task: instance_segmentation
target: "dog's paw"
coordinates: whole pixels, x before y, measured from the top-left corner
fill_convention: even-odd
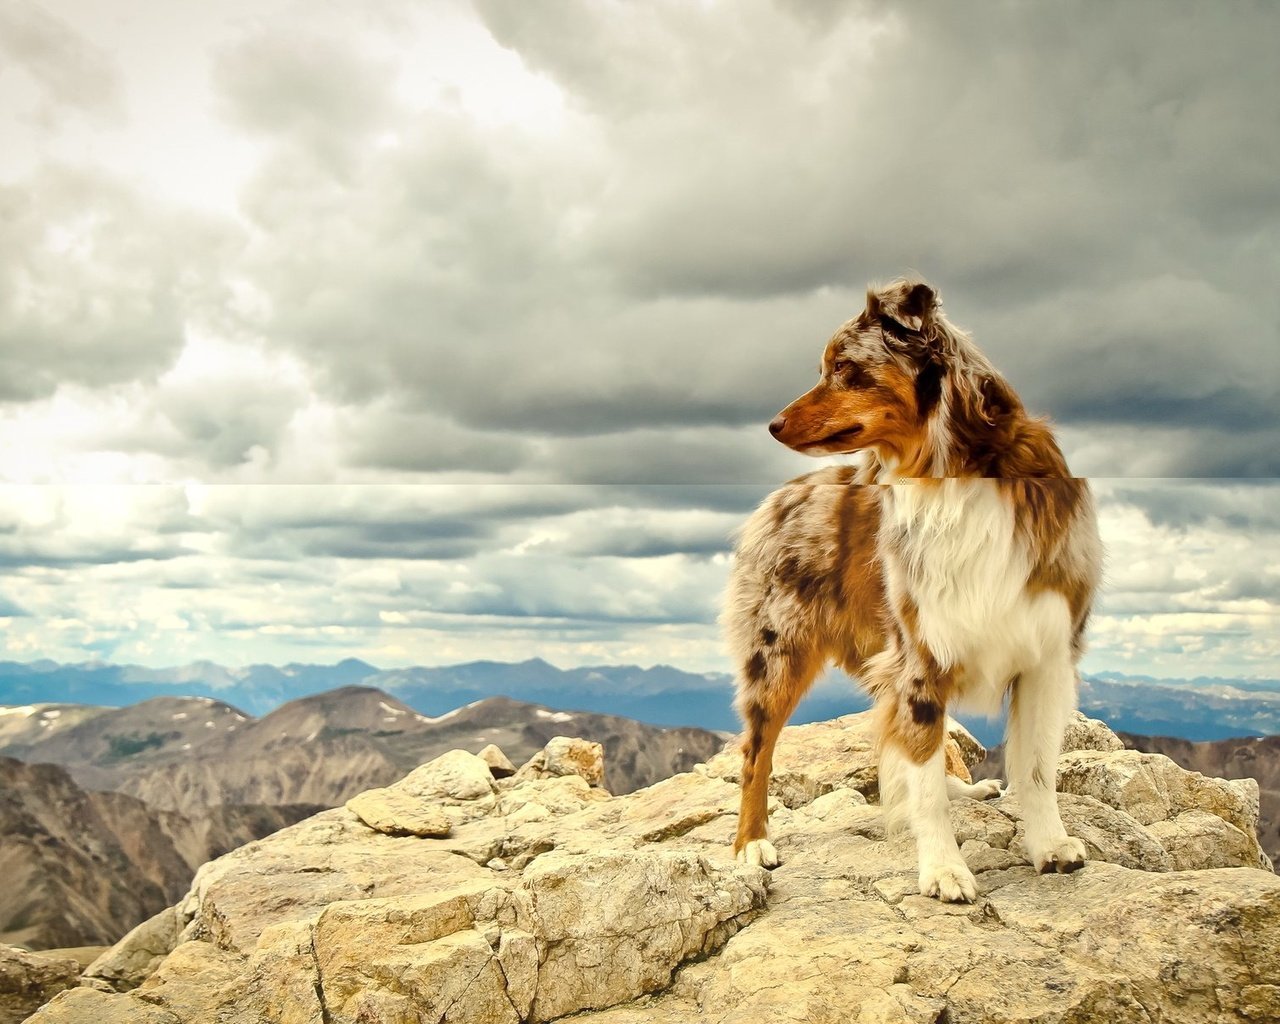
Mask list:
[[[973,902],[977,895],[977,885],[973,874],[963,862],[948,862],[942,864],[922,867],[919,878],[919,885],[921,893],[926,896],[935,896],[945,902]]]
[[[946,781],[948,799],[953,800],[965,799],[986,800],[1003,795],[1004,791],[1002,781],[997,779],[981,780],[975,783],[966,783],[955,777],[948,775]]]
[[[736,855],[737,861],[753,866],[761,866],[767,868],[777,867],[781,862],[776,850],[772,843],[767,838],[749,841]]]
[[[1039,873],[1071,873],[1084,866],[1087,851],[1082,841],[1073,837],[1064,837],[1033,856],[1032,861]]]

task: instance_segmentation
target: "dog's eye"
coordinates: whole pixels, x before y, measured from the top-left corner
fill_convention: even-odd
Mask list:
[[[841,375],[848,371],[852,366],[852,361],[845,359],[841,359],[835,361],[832,365],[832,371],[833,375]]]

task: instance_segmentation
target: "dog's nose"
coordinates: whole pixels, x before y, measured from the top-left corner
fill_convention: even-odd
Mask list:
[[[780,414],[773,419],[769,425],[769,430],[772,435],[776,437],[784,429],[786,422],[785,416]]]

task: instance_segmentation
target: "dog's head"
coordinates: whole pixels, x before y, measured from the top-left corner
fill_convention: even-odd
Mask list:
[[[819,383],[789,405],[770,423],[770,432],[781,442],[802,453],[818,456],[873,450],[881,461],[914,468],[922,462],[927,444],[928,420],[938,404],[946,364],[934,327],[940,314],[937,293],[924,282],[899,280],[885,287],[868,289],[866,310],[842,326],[828,343],[822,357]]]

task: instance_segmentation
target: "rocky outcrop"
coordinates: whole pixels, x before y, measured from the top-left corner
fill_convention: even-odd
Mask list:
[[[1150,831],[1170,853],[1174,868],[1221,867],[1242,863],[1271,870],[1271,863],[1258,842],[1259,786],[1253,779],[1232,780],[1212,779],[1180,768],[1166,756],[1121,749],[1103,753],[1095,750],[1069,752],[1060,759],[1058,775],[1059,791],[1093,797],[1108,805],[1122,808]]]
[[[37,1024],[126,1021],[331,1024],[411,1021],[512,1023],[565,1018],[611,1024],[718,1021],[1179,1022],[1276,1019],[1280,1012],[1280,883],[1245,842],[1257,810],[1241,787],[1184,773],[1161,760],[1112,748],[1101,725],[1087,724],[1094,750],[1064,754],[1062,809],[1068,827],[1086,843],[1090,862],[1075,874],[1039,876],[1024,862],[1017,794],[986,802],[959,800],[952,805],[953,824],[980,889],[974,905],[947,905],[918,894],[912,839],[885,835],[866,715],[784,730],[777,753],[771,831],[784,863],[772,873],[733,862],[728,850],[736,824],[738,756],[731,748],[705,765],[626,796],[611,797],[580,774],[481,780],[467,754],[423,766],[392,788],[450,817],[449,836],[429,839],[376,831],[348,808],[330,810],[204,866],[184,901],[103,956],[88,972],[98,982],[139,988],[113,994],[82,988],[59,994],[32,1019]],[[957,736],[958,756],[974,764],[982,748]]]
[[[1248,736],[1232,739],[1196,742],[1170,737],[1122,734],[1124,745],[1134,750],[1165,754],[1181,767],[1210,776],[1219,776],[1226,779],[1253,779],[1260,786],[1259,842],[1274,862],[1280,858],[1280,735],[1264,736]]]
[[[18,1024],[58,993],[77,984],[80,966],[74,959],[37,954],[7,945],[0,945],[0,1024]]]

